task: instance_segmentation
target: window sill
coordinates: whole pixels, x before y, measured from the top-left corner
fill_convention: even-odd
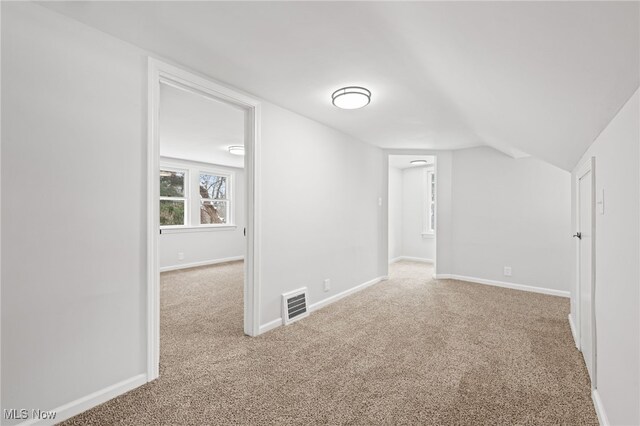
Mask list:
[[[421,237],[427,239],[431,239],[435,238],[435,233],[424,233],[424,231],[421,235],[423,236]]]
[[[188,233],[199,232],[226,231],[232,231],[238,228],[236,225],[220,225],[216,226],[190,226],[184,227],[160,228],[160,233],[163,234]]]

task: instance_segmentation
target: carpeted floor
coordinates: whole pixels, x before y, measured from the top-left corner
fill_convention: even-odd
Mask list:
[[[67,421],[68,425],[93,424],[107,425],[212,424],[492,424],[512,425],[523,424],[597,424],[584,363],[573,343],[567,319],[569,299],[447,280],[432,281],[430,265],[403,262],[392,265],[390,279],[331,305],[290,326],[282,327],[253,339],[242,335],[242,263],[234,263],[162,274],[161,305],[161,378]]]

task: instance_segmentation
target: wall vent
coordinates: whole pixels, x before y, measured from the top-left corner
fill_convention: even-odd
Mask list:
[[[286,325],[305,317],[309,315],[307,303],[307,288],[302,288],[300,289],[286,293],[282,295],[283,302],[282,306],[283,314],[282,312],[283,323]]]

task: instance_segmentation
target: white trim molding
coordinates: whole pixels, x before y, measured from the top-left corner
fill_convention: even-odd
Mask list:
[[[388,276],[381,276],[361,284],[337,294],[324,299],[309,306],[309,312],[311,313],[338,301],[339,300],[388,279]],[[260,326],[259,330],[261,334],[279,327],[284,324],[282,318],[277,318]]]
[[[610,424],[603,404],[597,389],[592,389],[592,399],[599,423],[602,426],[609,426]]]
[[[45,411],[54,411],[56,414],[54,419],[46,420],[31,419],[19,424],[19,426],[42,425],[51,425],[59,423],[83,412],[106,402],[118,396],[147,383],[147,376],[144,374],[140,374],[112,385],[50,410],[42,410]]]
[[[190,263],[184,264],[173,265],[162,267],[160,268],[160,272],[165,272],[184,269],[205,266],[218,264],[239,261],[244,260],[244,256],[236,256],[232,257],[210,260]]]
[[[337,294],[324,299],[309,306],[310,312],[316,311],[337,301],[348,296],[365,289],[380,282],[385,280],[385,277],[381,276],[361,284]]]
[[[424,258],[407,256],[399,256],[389,261],[389,264],[395,263],[401,261],[409,261],[425,263],[432,264],[434,263],[433,259]]]
[[[589,312],[583,312],[582,300],[581,275],[581,238],[574,238],[575,242],[575,264],[576,270],[575,277],[575,301],[574,305],[576,312],[576,335],[579,349],[583,351],[582,321],[587,317],[591,317],[591,365],[590,374],[593,389],[597,388],[597,324],[595,304],[596,272],[595,274],[596,260],[596,206],[595,202],[596,198],[596,159],[592,156],[585,160],[577,169],[574,183],[575,193],[575,217],[576,233],[585,231],[585,229],[580,229],[580,180],[590,172],[591,188],[591,204],[590,208],[591,212],[591,221],[588,232],[591,232],[591,271],[590,269],[591,280]]]
[[[237,225],[200,225],[198,226],[191,226],[169,227],[161,227],[160,234],[164,235],[166,234],[189,233],[209,232],[226,231],[233,231],[237,229]]]
[[[453,274],[437,274],[433,277],[438,280],[443,279],[448,279],[468,282],[499,287],[544,294],[570,298],[570,291],[565,291],[533,286],[512,283],[473,277],[471,277]]]
[[[147,280],[147,380],[152,381],[159,376],[160,321],[159,308],[160,301],[159,290],[160,268],[158,258],[159,230],[159,169],[160,165],[159,144],[159,124],[160,84],[166,84],[176,88],[231,104],[246,111],[245,130],[246,230],[246,238],[244,272],[244,333],[251,336],[259,334],[260,305],[260,262],[259,258],[260,216],[260,138],[261,104],[259,100],[203,76],[150,57],[148,61],[148,135],[147,158]]]
[[[260,326],[259,331],[260,334],[262,334],[279,327],[283,325],[283,321],[281,317],[280,317],[276,319]]]
[[[574,321],[573,323],[573,319],[570,312],[570,314],[568,314],[568,320],[572,337],[574,341],[575,346],[579,349],[579,343],[578,343],[576,331]]]

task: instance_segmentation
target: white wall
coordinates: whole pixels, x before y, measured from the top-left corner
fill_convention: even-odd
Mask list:
[[[32,3],[2,3],[2,12],[2,289],[2,408],[25,407],[52,409],[146,372],[146,196],[147,56],[143,51]],[[280,317],[280,293],[308,285],[312,303],[384,274],[387,247],[381,248],[384,219],[377,199],[385,194],[382,152],[311,120],[264,102],[262,122],[262,171],[259,178],[262,191],[261,250],[261,315],[263,323]],[[332,278],[332,292],[322,293],[322,279]]]
[[[245,246],[244,228],[245,224],[245,192],[244,169],[161,157],[161,163],[183,168],[189,170],[191,184],[197,187],[200,171],[209,169],[222,170],[232,174],[233,188],[233,227],[209,228],[182,230],[163,230],[159,238],[159,260],[161,271],[208,264],[226,260],[236,260],[244,256]],[[183,253],[184,258],[180,260],[178,254]],[[194,219],[200,215],[194,212]]]
[[[308,287],[310,304],[315,303],[385,274],[380,264],[386,264],[386,246],[381,250],[383,228],[387,225],[377,198],[383,198],[387,190],[383,185],[383,158],[381,150],[355,140],[334,130],[271,104],[265,104],[263,109],[262,150],[262,253],[261,268],[263,284],[261,304],[261,323],[266,324],[281,317],[281,293],[302,287]],[[331,279],[331,292],[323,292],[323,279]]]
[[[570,263],[572,246],[571,232],[570,173],[533,158],[514,159],[488,147],[452,151],[452,221],[451,274],[569,292],[571,269]],[[512,277],[503,276],[503,266],[512,267]],[[445,273],[439,258],[438,273]],[[442,183],[443,177],[439,174],[438,182]]]
[[[146,78],[143,57],[134,49],[111,38],[60,18],[34,4],[2,4],[2,237],[2,408],[37,408],[50,409],[145,371],[146,337],[144,326],[146,265],[145,218],[145,94]]]
[[[403,255],[402,250],[402,227],[403,183],[403,174],[401,169],[389,167],[388,174],[389,183],[388,204],[388,211],[389,233],[388,237],[389,247],[389,262]]]
[[[640,317],[639,313],[640,257],[640,169],[638,165],[640,132],[640,100],[638,90],[631,98],[585,153],[573,173],[573,194],[575,194],[575,178],[578,167],[591,157],[595,157],[595,179],[596,201],[601,201],[604,189],[604,215],[596,211],[595,254],[595,292],[597,359],[597,388],[607,417],[611,425],[640,425]],[[572,315],[575,324],[576,276],[574,271],[572,290]],[[576,225],[575,196],[573,205],[573,229]],[[577,262],[574,249],[572,272]]]
[[[424,221],[425,200],[427,189],[425,178],[425,167],[410,167],[402,171],[403,178],[402,221],[402,256],[416,258],[433,261],[435,256],[435,242],[434,235],[423,235]]]

